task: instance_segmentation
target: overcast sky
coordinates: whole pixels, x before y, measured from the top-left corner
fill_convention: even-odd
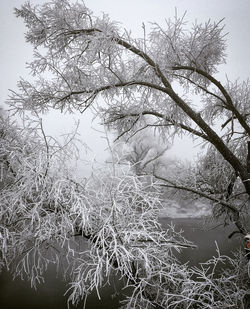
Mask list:
[[[154,21],[164,24],[164,19],[174,16],[176,8],[181,16],[187,10],[187,19],[193,21],[196,19],[199,21],[211,20],[218,21],[225,17],[225,31],[229,33],[227,39],[228,47],[227,51],[228,57],[227,63],[220,75],[223,79],[226,73],[229,79],[247,79],[250,75],[250,0],[150,0],[86,0],[85,3],[97,16],[102,12],[108,13],[112,19],[122,22],[122,26],[130,29],[135,36],[141,35],[143,21],[147,27],[147,22]],[[0,0],[0,16],[1,20],[0,41],[0,104],[5,101],[8,95],[8,89],[15,89],[16,83],[20,76],[26,77],[28,72],[25,68],[25,63],[32,59],[32,50],[30,46],[25,43],[24,36],[25,28],[21,19],[17,19],[13,14],[13,7],[20,7],[24,1],[20,0]],[[105,142],[100,136],[100,134],[91,129],[91,126],[100,129],[96,122],[92,123],[90,114],[81,117],[81,132],[84,139],[97,155],[97,159],[102,158]],[[66,117],[57,113],[52,113],[46,120],[47,129],[49,133],[54,132],[57,134],[66,132],[72,117],[79,120],[79,115]],[[191,157],[194,151],[187,140],[177,144],[172,153],[181,149],[185,149],[185,157]],[[37,4],[46,2],[46,0],[34,0],[30,2]]]

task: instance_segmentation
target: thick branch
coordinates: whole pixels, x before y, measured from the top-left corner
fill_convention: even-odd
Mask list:
[[[226,90],[218,80],[217,80],[212,76],[206,72],[200,69],[189,66],[175,66],[171,68],[174,70],[187,70],[198,73],[199,74],[207,79],[211,82],[216,86],[217,86],[225,98],[229,109],[230,109],[238,120],[241,125],[245,130],[248,134],[250,137],[250,128],[246,122],[244,118],[237,109],[233,103],[231,98],[227,91]]]
[[[249,178],[250,178],[250,137],[249,135],[247,143],[248,147],[247,160],[247,170]]]
[[[157,75],[161,80],[163,83],[165,87],[172,89],[171,85],[170,84],[163,73],[161,71],[158,65],[145,53],[137,48],[133,46],[127,42],[119,38],[115,38],[115,41],[120,45],[124,47],[132,52],[137,55],[144,59],[155,71]]]
[[[199,126],[209,138],[209,140],[221,154],[224,158],[234,169],[240,176],[244,184],[247,193],[250,194],[250,183],[248,180],[248,175],[246,170],[239,160],[232,152],[224,143],[223,141],[213,129],[204,121],[199,113],[197,113],[185,102],[172,90],[166,89],[166,91],[176,104]]]
[[[157,175],[153,175],[158,179],[163,181],[166,182],[159,185],[161,186],[175,189],[182,190],[193,193],[200,196],[217,203],[221,205],[232,212],[233,214],[234,223],[238,229],[240,233],[245,234],[246,234],[246,230],[242,223],[240,219],[240,213],[238,209],[233,205],[227,202],[210,195],[209,195],[202,191],[192,188],[181,185],[179,185],[169,180]]]
[[[138,81],[134,80],[135,81],[121,82],[113,84],[105,85],[95,89],[85,89],[76,91],[72,91],[70,92],[66,95],[59,99],[57,103],[69,99],[71,96],[76,95],[87,94],[96,95],[101,92],[109,89],[123,87],[136,85],[140,86],[144,86],[148,87],[165,92],[166,92],[164,87],[159,86],[159,85],[147,82],[142,81]]]
[[[235,213],[237,213],[239,212],[237,208],[231,204],[225,201],[221,200],[202,191],[192,188],[181,185],[179,185],[167,179],[157,175],[154,175],[155,177],[156,178],[165,182],[166,183],[161,183],[160,186],[172,188],[180,190],[182,190],[193,193],[200,196],[217,203],[227,208]]]
[[[155,111],[144,111],[140,113],[130,113],[122,115],[119,115],[119,117],[117,119],[111,120],[106,123],[105,124],[117,121],[126,117],[139,117],[142,115],[151,115],[164,120],[170,123],[171,125],[179,127],[188,132],[204,139],[210,142],[209,137],[205,134],[201,132],[196,130],[193,128],[188,126],[181,123],[179,123],[163,114]],[[150,125],[153,126],[155,125]]]
[[[223,103],[223,106],[227,105],[226,104],[226,102],[220,97],[214,93],[210,91],[206,88],[193,81],[189,78],[185,76],[178,74],[173,74],[173,76],[185,79],[186,80],[190,83],[194,85],[206,93],[212,96],[213,96]]]
[[[126,41],[116,36],[111,35],[108,37],[107,35],[107,38],[109,38],[114,41],[119,45],[130,51],[140,57],[144,59],[155,71],[157,75],[166,87],[172,88],[170,84],[164,75],[159,68],[159,66],[144,52]],[[102,31],[96,28],[92,28],[88,29],[83,29],[70,31],[65,34],[73,35],[72,34],[76,35],[81,34],[92,35],[95,33],[102,33]]]

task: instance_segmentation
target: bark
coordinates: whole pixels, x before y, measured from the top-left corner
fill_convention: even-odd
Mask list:
[[[229,109],[230,109],[238,120],[241,125],[248,134],[249,136],[250,134],[250,128],[247,123],[243,116],[237,109],[233,103],[231,98],[227,91],[226,90],[218,80],[217,80],[212,76],[206,72],[200,69],[194,67],[188,66],[176,66],[171,68],[174,70],[186,70],[198,73],[204,77],[216,86],[221,92],[225,98],[226,100],[226,104],[228,108]]]
[[[247,159],[247,169],[249,179],[250,177],[250,135],[248,138],[247,145],[248,143],[248,147],[246,148],[248,148]]]
[[[238,159],[225,144],[221,138],[217,134],[202,118],[199,113],[197,113],[190,107],[172,90],[167,90],[166,88],[166,92],[176,103],[204,132],[208,137],[210,141],[224,158],[228,162],[229,162],[236,172],[241,178],[246,190],[246,194],[247,192],[250,196],[250,181],[248,181],[248,172]]]

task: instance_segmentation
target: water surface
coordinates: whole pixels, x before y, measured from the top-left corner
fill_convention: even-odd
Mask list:
[[[0,276],[0,309],[14,309],[18,308],[23,309],[67,309],[67,297],[63,295],[67,289],[66,284],[59,275],[56,274],[56,269],[51,265],[45,277],[45,284],[41,284],[36,290],[30,288],[30,283],[19,279],[12,280],[11,276],[4,270]],[[185,249],[179,258],[184,262],[189,261],[190,265],[196,265],[207,260],[216,254],[216,248],[215,241],[218,244],[221,254],[230,254],[230,252],[235,250],[242,244],[236,236],[229,240],[227,236],[233,231],[233,226],[224,226],[204,228],[203,224],[204,220],[200,219],[181,218],[173,220],[176,230],[183,230],[186,238],[199,246],[195,249]],[[124,297],[121,289],[123,285],[122,281],[115,280],[110,286],[105,286],[101,291],[102,300],[100,301],[95,293],[89,296],[87,303],[86,309],[115,309],[119,308],[119,301]],[[161,218],[160,221],[163,227],[166,229],[172,220],[168,218]],[[71,309],[75,308],[79,309],[83,307],[83,301],[76,307],[70,306]]]

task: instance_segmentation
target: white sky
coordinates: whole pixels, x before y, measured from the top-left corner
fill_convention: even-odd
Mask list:
[[[180,15],[187,11],[186,18],[191,21],[197,20],[202,21],[210,19],[216,21],[225,18],[226,27],[224,31],[229,32],[228,38],[228,59],[227,64],[220,73],[220,77],[223,78],[227,75],[229,79],[247,79],[250,75],[250,0],[148,0],[86,0],[85,3],[97,16],[102,12],[108,13],[112,19],[122,22],[122,26],[132,30],[132,33],[136,36],[142,34],[142,23],[144,22],[148,28],[151,26],[146,23],[150,21],[155,21],[164,24],[164,19],[174,16],[176,7]],[[20,0],[0,0],[0,16],[1,20],[0,29],[0,68],[1,72],[0,77],[0,105],[5,101],[8,95],[8,89],[15,89],[16,83],[20,76],[27,77],[28,72],[25,68],[25,63],[32,59],[32,50],[30,46],[25,43],[24,36],[25,28],[21,19],[17,19],[13,14],[13,7],[20,7],[24,1]],[[94,131],[90,126],[100,129],[97,121],[91,122],[91,116],[89,113],[82,116],[77,115],[65,116],[55,112],[46,118],[46,126],[47,132],[55,134],[63,133],[67,132],[72,123],[72,117],[76,119],[81,119],[81,133],[85,142],[93,149],[93,153],[96,153],[97,160],[101,160],[105,157],[104,150],[106,143],[99,133]],[[178,142],[170,153],[182,153],[182,158],[190,158],[196,151],[193,146],[186,138],[183,142]],[[46,0],[34,0],[30,2],[37,4],[46,2]]]

